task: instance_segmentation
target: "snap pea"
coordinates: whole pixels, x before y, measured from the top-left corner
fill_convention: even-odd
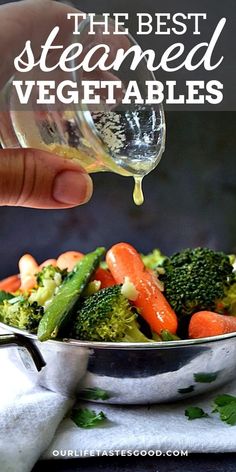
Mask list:
[[[45,341],[57,337],[62,327],[69,321],[72,308],[74,307],[90,279],[93,273],[97,268],[105,252],[105,248],[98,248],[97,250],[84,256],[75,267],[73,271],[63,283],[60,287],[54,298],[46,309],[38,328],[37,336],[40,341]]]
[[[15,298],[13,297],[15,296],[10,293],[0,290],[0,304],[4,302],[4,300],[9,300],[13,298]]]

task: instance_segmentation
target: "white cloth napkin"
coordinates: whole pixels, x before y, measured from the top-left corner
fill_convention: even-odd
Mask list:
[[[81,403],[80,406],[91,408],[98,412],[102,410],[109,420],[106,426],[94,429],[81,430],[68,418],[63,421],[59,427],[53,441],[43,457],[44,459],[69,457],[116,455],[116,450],[125,455],[127,452],[146,451],[161,453],[180,451],[191,453],[217,453],[236,452],[236,426],[230,426],[222,422],[216,414],[212,415],[213,398],[222,393],[236,395],[236,380],[235,382],[207,395],[201,396],[173,404],[142,406],[120,406],[96,405]],[[189,406],[199,406],[210,415],[209,418],[200,419],[189,421],[185,416],[185,409]]]
[[[7,357],[7,351],[1,349],[0,354],[1,387],[0,392],[0,444],[1,472],[30,472],[39,458],[48,459],[101,455],[116,455],[118,451],[122,454],[132,451],[185,451],[198,453],[205,452],[236,452],[236,427],[231,427],[221,422],[216,414],[200,420],[188,421],[184,414],[185,408],[189,405],[201,406],[206,412],[211,413],[212,401],[216,394],[223,393],[236,394],[236,382],[208,395],[202,396],[175,404],[127,407],[82,403],[78,406],[91,408],[98,412],[102,410],[108,418],[108,422],[99,428],[86,430],[77,427],[69,417],[63,420],[64,416],[72,408],[72,402],[63,396],[32,385],[29,380],[10,363]]]
[[[32,385],[25,375],[18,371],[16,367],[8,360],[8,355],[7,351],[1,349],[0,352],[0,447],[0,468],[1,472],[30,472],[34,465],[53,439],[56,430],[68,410],[72,406],[72,402],[63,396]]]

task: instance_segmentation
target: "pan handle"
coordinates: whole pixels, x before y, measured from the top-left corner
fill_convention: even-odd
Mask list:
[[[17,346],[21,348],[23,348],[27,350],[37,370],[37,371],[41,371],[42,369],[46,364],[39,350],[29,339],[24,336],[17,334],[1,334],[0,337],[0,348],[8,348],[13,346]]]

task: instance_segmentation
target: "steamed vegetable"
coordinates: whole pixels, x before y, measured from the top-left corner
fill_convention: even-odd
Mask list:
[[[218,308],[225,312],[229,313],[231,315],[236,315],[236,279],[235,281],[235,282],[227,289],[226,290],[224,298],[222,299],[218,305]],[[234,273],[235,280],[236,278],[235,274]]]
[[[10,293],[14,293],[19,290],[21,283],[21,281],[19,275],[14,275],[9,277],[8,277],[0,282],[0,290],[5,291]]]
[[[45,260],[42,264],[40,264],[39,268],[41,271],[44,267],[51,266],[56,267],[57,265],[57,260],[55,259],[49,259]]]
[[[206,248],[198,248],[196,249],[187,249],[175,254],[164,261],[163,266],[165,273],[160,275],[160,279],[164,284],[164,294],[175,312],[179,317],[186,316],[190,316],[194,313],[204,310],[217,312],[218,302],[224,298],[233,281],[233,268],[228,256],[221,252],[216,252]]]
[[[101,261],[105,251],[102,247],[87,255],[73,251],[64,252],[56,259],[48,259],[40,265],[29,253],[22,256],[19,262],[19,274],[0,281],[0,320],[10,325],[36,332],[41,341],[59,337],[68,336],[69,332],[79,339],[95,341],[121,341],[140,342],[157,341],[176,341],[181,338],[202,338],[236,331],[236,257],[205,248],[187,249],[168,257],[164,256],[158,248],[148,255],[140,255],[130,244],[118,243],[107,252],[106,262]],[[137,321],[138,316],[141,330]]]
[[[4,290],[0,290],[0,304],[4,302],[2,301],[8,300],[14,298],[14,294],[13,296],[11,293],[3,291]]]
[[[44,315],[38,327],[38,337],[41,341],[45,341],[51,338],[56,338],[62,329],[69,321],[71,316],[71,312],[83,292],[93,273],[99,265],[101,259],[105,252],[105,248],[98,248],[95,252],[88,254],[81,259],[59,288],[57,293],[52,300],[50,304],[46,307]]]
[[[95,273],[93,277],[93,280],[101,282],[100,287],[101,289],[109,287],[115,285],[116,283],[112,275],[108,269],[105,269],[101,267],[99,267]]]
[[[189,337],[194,339],[214,336],[221,335],[233,332],[236,332],[236,317],[227,315],[222,315],[217,313],[205,311],[201,311],[193,315],[190,321],[189,328]]]
[[[39,267],[35,259],[29,254],[25,254],[20,258],[19,263],[19,269],[20,273],[21,285],[20,287],[22,291],[28,291],[35,287],[36,283],[36,275],[39,270]]]
[[[163,255],[159,249],[154,249],[152,252],[146,255],[141,255],[145,267],[153,270],[157,268],[158,267],[162,266],[164,261],[166,260],[166,256]]]
[[[0,321],[6,324],[16,328],[29,331],[31,333],[36,333],[37,331],[38,325],[44,313],[43,308],[36,303],[30,304],[28,300],[22,296],[21,296],[10,299],[3,301],[0,306]]]
[[[163,330],[161,333],[161,340],[164,341],[168,341],[166,342],[173,341],[177,341],[181,339],[177,336],[172,334],[167,330]]]
[[[146,269],[140,255],[138,253],[133,247],[125,243],[121,243],[114,246],[108,251],[106,259],[109,268],[116,282],[120,284],[124,283],[125,278],[128,277],[130,281],[135,287],[138,294],[137,299],[133,301],[134,305],[139,309],[140,314],[148,323],[153,331],[160,335],[163,330],[168,330],[172,335],[176,333],[178,324],[176,314],[160,290],[156,275],[151,271]]]
[[[75,266],[84,256],[82,253],[74,251],[69,251],[60,255],[57,260],[57,265],[61,270],[66,269],[70,272],[71,271],[73,270]]]
[[[29,298],[29,302],[32,303],[36,302],[40,305],[45,307],[49,305],[56,293],[58,289],[66,277],[68,273],[66,269],[61,270],[57,267],[51,265],[43,266],[43,269],[37,274],[36,279],[37,288],[33,289],[31,293]]]
[[[108,342],[148,342],[149,340],[140,332],[137,320],[137,315],[133,313],[128,299],[123,296],[121,292],[121,286],[117,285],[102,290],[85,300],[80,307],[77,314],[77,318],[73,322],[73,326],[72,337],[82,340]]]

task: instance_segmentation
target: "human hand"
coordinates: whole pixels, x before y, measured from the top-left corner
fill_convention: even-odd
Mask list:
[[[73,207],[85,203],[92,197],[92,180],[83,168],[73,162],[58,157],[46,152],[32,149],[5,149],[0,151],[0,206],[21,206],[35,208],[52,209]],[[21,52],[26,41],[31,39],[34,50],[37,53],[46,40],[50,32],[57,24],[60,28],[60,32],[63,37],[70,32],[66,14],[77,10],[50,0],[25,0],[17,3],[7,4],[0,6],[0,55],[3,59],[0,68],[0,89],[11,76],[14,70],[14,58]],[[1,133],[1,122],[4,118],[4,112],[0,116],[0,135]]]

